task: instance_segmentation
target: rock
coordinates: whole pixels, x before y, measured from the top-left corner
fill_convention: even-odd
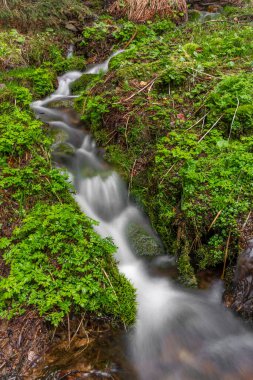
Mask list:
[[[57,142],[59,143],[55,143],[53,146],[54,149],[53,154],[57,155],[65,155],[63,156],[69,155],[73,155],[75,154],[75,150],[73,146],[72,145],[65,142]]]
[[[69,22],[65,24],[65,28],[71,31],[75,32],[79,31],[78,30],[75,25],[74,25],[70,22]]]
[[[149,225],[145,224],[145,220],[141,223],[137,222],[132,222],[128,227],[127,233],[130,245],[133,250],[137,256],[156,256],[164,254],[164,250],[162,245],[158,237],[151,230]]]
[[[203,11],[199,13],[201,13],[201,16],[200,21],[203,22],[214,20],[215,20],[221,17],[221,14],[219,13],[211,12],[207,12]]]
[[[247,278],[253,279],[253,239],[249,239],[246,249],[239,255],[236,270],[235,277],[235,281],[237,282]]]
[[[209,21],[217,19],[221,17],[221,14],[217,11],[220,10],[216,7],[217,8],[212,7],[214,8],[207,8],[210,9],[215,9],[215,11],[205,11],[198,9],[189,10],[188,14],[190,22],[191,21],[197,21],[202,22]]]
[[[189,21],[196,21],[200,20],[201,16],[201,12],[198,10],[196,9],[192,9],[194,10],[190,10],[189,9],[188,14]]]
[[[95,74],[84,73],[81,77],[71,84],[71,89],[72,93],[77,94],[86,89],[89,84],[95,79],[99,77],[97,76],[99,75]],[[87,69],[88,68],[90,68],[94,65],[88,65]]]
[[[232,293],[231,298],[229,302],[231,308],[242,316],[246,319],[253,319],[253,239],[250,239],[245,250],[241,253],[238,259],[235,273],[234,282],[234,287]]]

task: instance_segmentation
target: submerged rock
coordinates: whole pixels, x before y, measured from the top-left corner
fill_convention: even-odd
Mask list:
[[[69,22],[65,24],[65,28],[73,32],[77,32],[78,30],[76,26],[71,22]]]
[[[217,19],[221,17],[221,14],[218,12],[217,11],[213,12],[206,11],[202,11],[195,9],[189,10],[189,14],[188,12],[189,17],[189,21],[193,21],[204,22],[213,20]]]
[[[240,255],[238,259],[237,268],[236,267],[235,281],[240,281],[247,278],[247,279],[252,280],[253,278],[253,239],[250,239],[246,248]]]
[[[156,256],[164,254],[164,250],[162,245],[158,237],[154,233],[149,225],[142,224],[135,222],[129,224],[127,231],[128,238],[130,242],[131,247],[137,256]]]
[[[250,239],[246,248],[240,255],[238,259],[236,268],[234,281],[235,283],[232,296],[230,301],[230,305],[232,309],[240,314],[247,319],[252,319],[253,315],[253,239]]]

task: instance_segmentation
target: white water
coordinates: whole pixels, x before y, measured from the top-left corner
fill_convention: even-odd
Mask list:
[[[100,223],[94,228],[103,237],[110,236],[118,248],[116,258],[119,262],[119,270],[125,274],[137,289],[138,312],[136,324],[129,338],[132,360],[140,378],[144,380],[195,380],[199,379],[204,380],[240,380],[253,378],[253,366],[252,362],[253,344],[252,336],[217,300],[217,294],[195,292],[191,293],[178,287],[168,280],[153,277],[149,275],[142,260],[134,254],[128,231],[130,226],[139,226],[152,238],[159,249],[159,240],[141,211],[129,198],[126,186],[117,173],[110,168],[99,155],[97,147],[91,136],[73,127],[69,114],[58,109],[48,108],[53,102],[72,99],[70,85],[81,76],[82,72],[71,72],[60,76],[58,89],[46,99],[34,102],[31,106],[39,118],[53,127],[64,131],[67,136],[66,143],[72,147],[73,154],[59,161],[67,167],[77,192],[75,198],[84,213]],[[94,74],[107,71],[110,59],[122,51],[118,51],[104,62],[88,69],[85,73]]]

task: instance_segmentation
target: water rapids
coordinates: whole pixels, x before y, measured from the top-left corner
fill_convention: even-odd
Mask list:
[[[118,248],[116,258],[119,263],[119,269],[133,284],[137,290],[138,311],[136,324],[128,334],[129,349],[131,360],[140,380],[249,380],[253,378],[253,335],[233,315],[222,306],[219,296],[213,292],[191,292],[181,288],[168,279],[152,277],[146,269],[145,264],[136,253],[129,229],[145,231],[146,236],[152,239],[159,250],[160,242],[147,219],[139,208],[129,197],[127,187],[116,172],[106,164],[92,137],[76,126],[71,115],[58,107],[54,108],[52,104],[75,98],[71,94],[71,84],[82,76],[83,72],[71,71],[58,78],[59,82],[57,90],[50,96],[42,100],[33,102],[31,106],[37,117],[65,136],[65,145],[71,150],[71,154],[59,154],[59,143],[54,144],[54,159],[58,166],[66,168],[76,189],[75,198],[84,213],[98,221],[99,225],[94,227],[102,237],[110,236]],[[94,74],[107,71],[111,58],[122,51],[118,51],[102,63],[94,65],[86,70],[85,74]]]

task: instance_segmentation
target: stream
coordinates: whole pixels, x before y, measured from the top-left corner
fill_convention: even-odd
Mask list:
[[[171,259],[168,255],[162,255],[162,245],[157,234],[153,231],[149,221],[140,208],[129,196],[127,186],[117,173],[105,162],[100,150],[91,136],[77,125],[71,114],[57,105],[57,103],[75,98],[71,93],[71,84],[82,76],[83,72],[73,71],[59,77],[59,86],[53,94],[43,100],[33,102],[31,106],[37,117],[64,136],[64,142],[56,142],[53,147],[53,159],[60,168],[65,167],[76,190],[75,199],[84,213],[100,223],[93,228],[103,237],[110,236],[118,248],[116,256],[120,270],[133,284],[137,291],[138,314],[135,326],[127,332],[122,331],[126,345],[114,350],[114,355],[118,355],[120,350],[125,350],[126,359],[139,380],[249,380],[253,378],[253,337],[251,332],[229,311],[221,304],[221,291],[219,286],[209,291],[191,291],[184,289],[167,277],[153,274],[147,268],[147,264],[138,254],[138,241],[149,242],[161,254],[154,261],[158,267],[162,262],[169,267]],[[95,74],[108,71],[110,59],[123,51],[118,51],[110,56],[105,62],[94,65],[86,70],[85,74]],[[134,379],[135,375],[123,370],[116,376],[98,372],[95,378]],[[63,143],[72,154],[62,154],[60,148]],[[110,348],[106,351],[109,359]],[[140,238],[136,240],[136,234],[140,234]],[[94,378],[92,374],[87,378]],[[113,339],[111,345],[115,344]]]

